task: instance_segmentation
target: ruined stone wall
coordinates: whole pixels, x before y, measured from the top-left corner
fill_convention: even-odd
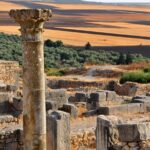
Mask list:
[[[133,132],[135,131],[133,126],[130,128],[132,128],[131,132],[127,135],[129,136],[123,135],[125,134],[120,135],[118,134],[121,134],[116,127],[112,127],[108,128],[108,150],[146,150],[150,149],[150,140],[145,138],[146,139],[142,139],[138,138],[138,134],[137,132]],[[127,128],[120,127],[123,129],[121,129],[122,131],[125,130],[125,132],[128,132]],[[134,133],[137,137],[135,139],[134,137]],[[146,130],[145,128],[144,130]]]
[[[23,150],[23,139],[22,141],[23,137],[22,130],[16,129],[17,130],[12,130],[1,133],[0,134],[0,150]]]
[[[98,87],[102,89],[105,87],[104,83],[99,81],[99,82],[94,81],[90,82],[86,81],[72,80],[47,80],[47,83],[48,87],[53,88],[51,89],[62,88],[72,88],[87,87]]]
[[[0,61],[0,82],[7,84],[17,84],[18,76],[19,68],[19,64],[17,62],[11,61]]]
[[[150,148],[150,133],[149,135],[150,127],[150,121],[149,121],[145,118],[146,119],[141,118],[143,119],[136,118],[138,119],[128,121],[122,120],[122,119],[115,116],[106,116],[100,115],[97,120],[96,139],[96,150],[149,150]]]

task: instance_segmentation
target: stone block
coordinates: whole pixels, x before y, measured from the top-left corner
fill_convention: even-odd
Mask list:
[[[95,109],[96,110],[91,110],[83,113],[83,116],[88,117],[92,116],[97,115],[97,110]]]
[[[106,92],[102,91],[94,93],[92,93],[90,95],[90,99],[87,100],[87,109],[90,110],[99,108],[99,107],[104,105],[106,102]]]
[[[17,90],[17,86],[15,85],[7,85],[6,88],[7,91],[10,92],[15,92]]]
[[[75,100],[78,102],[87,102],[88,96],[85,92],[80,92],[82,93],[76,93],[75,96]]]
[[[48,111],[47,114],[47,149],[50,150],[69,150],[71,149],[70,138],[70,115],[67,113],[60,111]]]
[[[23,111],[23,101],[21,97],[13,97],[13,107],[14,107],[16,111]]]
[[[77,102],[76,101],[76,100],[75,96],[69,96],[68,101],[68,102],[73,103]]]
[[[78,111],[77,107],[73,104],[72,104],[66,103],[68,104],[64,104],[63,107],[59,109],[59,110],[69,113],[71,117],[76,118],[77,118],[78,114]]]
[[[46,111],[51,110],[57,110],[59,107],[57,102],[55,101],[46,100]]]
[[[106,101],[116,101],[116,92],[114,91],[106,91]]]
[[[109,107],[99,107],[97,111],[98,114],[101,115],[109,115],[110,114],[109,109]]]
[[[66,90],[62,89],[55,89],[57,90],[53,90],[49,92],[46,92],[46,100],[49,101],[53,101],[57,102],[58,106],[60,107],[64,106],[62,105],[68,102],[68,95],[66,94]]]
[[[98,112],[98,114],[109,115],[113,115],[125,113],[142,113],[147,111],[147,109],[145,105],[138,103],[140,104],[136,103],[132,103],[130,104],[126,104],[117,106],[107,107],[99,107]]]
[[[0,93],[0,103],[2,103],[10,100],[11,95],[8,93],[4,93],[6,92],[2,93],[4,92]]]
[[[99,91],[101,92],[91,93],[90,96],[90,100],[92,101],[101,102],[105,102],[106,100],[106,92],[104,91]]]
[[[7,85],[3,83],[0,83],[0,92],[5,92],[6,90]]]
[[[145,140],[143,141],[150,139],[150,123],[148,122],[144,122],[140,123],[136,122],[138,123],[126,124],[128,123],[124,124],[117,125],[117,127],[119,131],[119,138],[121,142],[129,142],[138,141]]]
[[[0,113],[8,113],[9,109],[9,108],[10,94],[8,93],[0,93]]]
[[[96,134],[96,150],[107,150],[109,149],[108,145],[109,147],[109,128],[114,126],[119,123],[123,121],[117,117],[113,116],[105,116],[101,115],[97,117],[97,121]]]

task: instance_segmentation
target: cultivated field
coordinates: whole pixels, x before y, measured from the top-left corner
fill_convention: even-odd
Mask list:
[[[150,45],[150,13],[150,6],[124,6],[112,5],[114,6],[107,5],[85,4],[63,4],[45,3],[24,1],[24,2],[19,1],[15,1],[7,2],[2,0],[0,3],[0,32],[15,34],[19,34],[18,28],[19,28],[9,16],[8,12],[11,8],[15,9],[19,8],[48,8],[52,9],[53,13],[53,18],[44,26],[46,27],[44,35],[45,39],[50,38],[54,40],[62,40],[65,44],[69,45],[82,46],[89,41],[92,45],[99,46],[132,46],[134,45],[139,46],[146,45]]]

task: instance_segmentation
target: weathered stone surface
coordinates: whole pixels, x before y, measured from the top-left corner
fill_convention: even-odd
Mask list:
[[[72,88],[87,87],[103,87],[104,85],[104,83],[100,81],[99,82],[91,81],[92,82],[87,81],[73,80],[64,80],[66,79],[62,80],[63,79],[59,80],[48,80],[48,87],[49,87],[53,89],[68,88]]]
[[[99,91],[101,92],[91,93],[90,96],[91,101],[101,102],[105,102],[106,100],[106,92],[104,91]]]
[[[23,54],[23,93],[24,109],[23,113],[24,121],[23,119],[24,127],[24,149],[28,150],[31,149],[46,150],[46,118],[45,95],[45,85],[44,62],[43,39],[43,35],[42,37],[44,22],[47,21],[51,16],[51,11],[47,9],[23,9],[19,10],[11,10],[9,14],[21,27],[20,31],[21,31],[22,42]]]
[[[96,109],[94,110],[90,110],[84,113],[83,112],[83,116],[88,117],[93,116],[98,114],[97,110]]]
[[[150,139],[150,123],[148,122],[144,122],[142,123],[126,124],[122,124],[117,126],[119,131],[119,135],[120,141],[125,142],[130,142],[135,141],[146,140]]]
[[[106,101],[116,101],[116,92],[112,91],[106,91]]]
[[[14,126],[4,128],[1,132],[0,130],[0,149],[2,150],[6,149],[4,150],[19,150],[17,149],[22,150],[23,148],[23,131],[22,127],[16,125]]]
[[[21,97],[13,97],[13,107],[14,107],[16,111],[23,111],[23,101]]]
[[[2,81],[2,83],[7,84],[17,85],[18,84],[19,70],[19,63],[14,61],[2,61],[1,59],[0,64],[0,69],[1,67],[0,74],[0,81]],[[2,84],[0,84],[0,91],[2,90],[1,88]]]
[[[108,117],[101,115],[99,116],[98,116],[97,120],[96,135],[96,150],[107,150],[109,149],[108,145],[109,147],[109,134],[111,128],[112,130],[112,127],[119,123],[121,123],[122,120],[117,117],[113,116],[106,116]]]
[[[87,109],[90,110],[99,108],[100,106],[104,106],[102,105],[106,103],[106,92],[105,91],[101,91],[99,92],[91,93],[90,95],[90,99],[88,99],[87,104]]]
[[[6,88],[7,91],[10,92],[15,92],[17,90],[17,86],[15,85],[7,85]]]
[[[0,93],[0,113],[8,113],[9,109],[9,108],[10,94],[8,93]]]
[[[87,102],[88,97],[87,93],[83,92],[79,93],[77,93],[75,94],[75,98],[77,102]]]
[[[68,102],[73,103],[77,102],[76,101],[76,100],[75,96],[69,96],[68,101]]]
[[[113,115],[125,113],[140,113],[147,112],[148,110],[144,104],[140,104],[136,103],[135,104],[133,103],[129,104],[126,104],[117,106],[105,107],[99,107],[98,112],[98,114],[111,115]]]
[[[58,103],[55,101],[46,100],[46,111],[51,110],[56,110],[60,107],[58,107]]]
[[[78,114],[78,111],[77,107],[73,104],[72,104],[66,103],[68,104],[64,104],[63,107],[59,109],[59,110],[69,113],[71,117],[76,118],[77,118]]]
[[[113,89],[118,95],[131,96],[135,96],[136,93],[138,88],[136,84],[131,82],[127,82],[123,84],[122,85],[114,81],[112,87],[113,85]]]
[[[150,103],[150,97],[145,95],[138,95],[140,96],[136,96],[132,98],[132,102],[135,103]]]
[[[51,101],[56,102],[56,103],[58,107],[59,108],[63,106],[63,104],[67,103],[68,101],[68,96],[65,89],[55,89],[57,90],[53,90],[49,92],[46,92],[46,101]]]
[[[71,149],[70,136],[70,115],[67,113],[60,111],[48,111],[47,114],[47,149],[50,150],[69,150]]]

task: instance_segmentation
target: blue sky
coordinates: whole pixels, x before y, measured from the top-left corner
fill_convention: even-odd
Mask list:
[[[144,3],[142,2],[146,3],[150,3],[150,0],[85,0],[83,1],[88,1],[101,2],[107,2],[105,3],[109,2],[107,3],[112,2],[110,3],[115,2],[123,2],[121,3],[125,2],[129,2],[134,3],[132,2],[139,3]]]

